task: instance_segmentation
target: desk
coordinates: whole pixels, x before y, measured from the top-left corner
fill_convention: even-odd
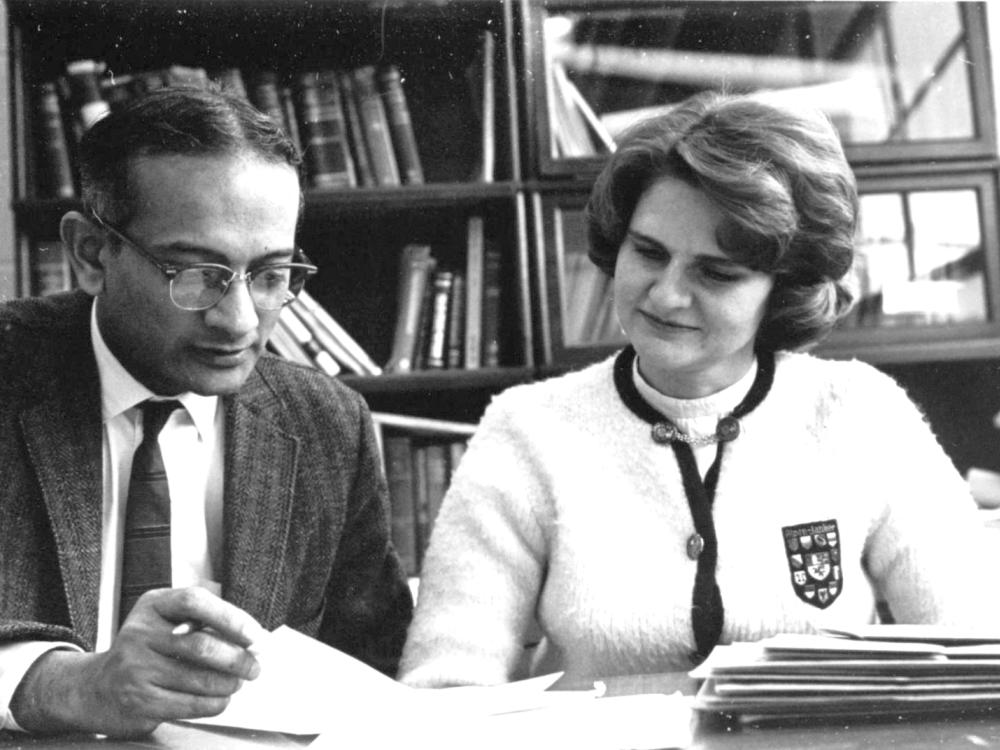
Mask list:
[[[889,750],[978,750],[982,748],[1000,749],[1000,710],[994,713],[892,721],[882,720],[875,722],[845,721],[774,726],[768,725],[741,727],[703,718],[698,720],[693,742],[686,750]],[[36,738],[19,737],[0,739],[0,746],[6,750],[16,748],[27,750],[137,750],[260,750],[276,748],[289,750],[306,747],[314,738],[270,733],[230,730],[183,724],[163,724],[148,738],[131,741],[103,740],[86,737]],[[647,692],[692,692],[695,684],[685,674],[605,678],[609,696]],[[344,750],[353,750],[349,740],[344,742]]]

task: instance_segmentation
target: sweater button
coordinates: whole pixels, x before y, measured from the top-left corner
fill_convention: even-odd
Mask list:
[[[704,540],[702,536],[696,532],[689,537],[687,541],[687,555],[692,560],[697,560],[704,548]]]
[[[658,444],[667,444],[671,442],[676,438],[677,430],[671,423],[663,421],[655,423],[651,429],[651,436],[654,442]]]

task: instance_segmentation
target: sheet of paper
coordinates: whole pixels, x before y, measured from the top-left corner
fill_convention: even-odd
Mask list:
[[[220,716],[192,720],[203,724],[297,734],[318,734],[330,729],[365,739],[364,747],[387,747],[399,738],[398,731],[414,725],[448,723],[459,717],[469,719],[592,700],[598,690],[545,692],[560,677],[560,673],[493,687],[466,687],[436,690],[420,690],[404,686],[358,660],[288,627],[280,627],[254,646],[261,666],[260,676],[255,680],[246,682]]]
[[[347,747],[369,750],[398,750],[401,746],[411,750],[509,750],[551,750],[555,748],[572,748],[576,750],[663,750],[688,747],[692,740],[692,721],[691,698],[678,695],[654,694],[610,697],[593,700],[567,698],[535,709],[489,715],[473,714],[444,710],[445,702],[438,703],[427,712],[412,716],[409,723],[396,723],[393,730],[350,727],[332,728],[315,739],[309,746],[310,750],[342,750]]]

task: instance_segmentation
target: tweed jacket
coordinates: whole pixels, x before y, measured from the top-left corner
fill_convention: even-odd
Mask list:
[[[401,567],[390,542],[386,486],[367,409],[359,395],[318,372],[265,355],[239,393],[225,397],[224,552],[219,574],[224,598],[247,611],[270,630],[284,623],[353,655],[387,673],[393,674],[413,605]],[[102,432],[99,381],[89,328],[91,297],[78,292],[39,299],[16,300],[0,308],[0,642],[21,639],[66,639],[88,650],[94,647],[97,623],[102,513]]]

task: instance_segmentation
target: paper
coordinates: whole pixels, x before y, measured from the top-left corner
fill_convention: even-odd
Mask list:
[[[403,685],[354,658],[283,625],[253,646],[262,669],[256,680],[246,682],[232,698],[226,710],[218,716],[192,720],[203,724],[296,734],[319,734],[331,728],[341,735],[358,733],[365,747],[380,747],[410,732],[413,726],[467,719],[592,700],[598,691],[545,691],[560,677],[560,673],[492,687],[465,687],[437,690],[419,690]]]

